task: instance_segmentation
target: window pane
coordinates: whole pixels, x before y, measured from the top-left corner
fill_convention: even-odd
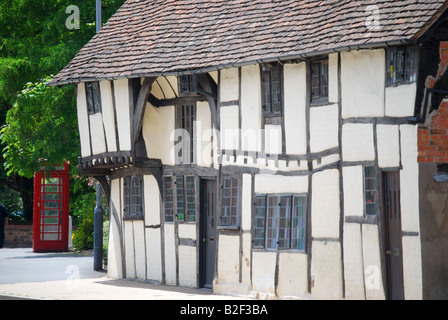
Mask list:
[[[281,65],[278,63],[272,63],[270,64],[263,64],[261,68],[261,76],[262,98],[262,108],[264,113],[270,115],[281,115],[282,103],[282,82]]]
[[[322,61],[320,67],[321,75],[321,79],[320,83],[321,83],[320,93],[320,97],[328,97],[328,61]]]
[[[293,196],[292,220],[292,227],[291,248],[294,249],[301,250],[305,250],[306,228],[306,196]]]
[[[311,66],[311,83],[312,95],[312,99],[316,99],[320,98],[320,64],[318,63],[312,63]]]
[[[364,169],[364,190],[365,196],[364,194],[365,200],[364,198],[365,206],[365,214],[376,214],[377,210],[377,174],[376,167],[372,166],[365,166]]]
[[[163,180],[163,192],[164,212],[165,222],[173,222],[174,220],[174,191],[173,178],[171,177],[164,177]]]
[[[290,247],[290,233],[291,225],[290,227],[291,211],[291,197],[289,196],[287,197],[281,197],[280,202],[277,219],[278,231],[278,238],[277,240],[279,249],[285,249]]]
[[[255,204],[254,225],[254,231],[253,246],[259,248],[264,248],[265,244],[265,234],[266,212],[266,196],[257,196],[255,200]]]
[[[278,227],[278,223],[277,219],[279,207],[280,197],[276,196],[268,196],[267,220],[266,227],[267,236],[266,237],[266,248],[273,249],[277,249]]]
[[[271,112],[271,82],[270,71],[263,71],[261,80],[262,86],[262,108],[264,112]]]
[[[239,200],[239,190],[238,179],[228,177],[224,177],[222,187],[222,204],[221,221],[221,225],[226,226],[238,225]]]
[[[195,198],[196,194],[195,181],[195,177],[193,176],[187,176],[186,179],[186,205],[187,213],[186,220],[189,222],[194,222],[195,220],[196,206],[196,200]]]
[[[176,186],[176,202],[177,206],[176,210],[177,214],[177,219],[180,220],[185,220],[185,210],[184,205],[185,201],[184,196],[184,177],[182,176],[177,176],[176,178],[175,176]]]
[[[405,81],[411,82],[415,82],[417,79],[417,75],[418,55],[418,48],[416,47],[408,47],[406,51],[406,60]]]

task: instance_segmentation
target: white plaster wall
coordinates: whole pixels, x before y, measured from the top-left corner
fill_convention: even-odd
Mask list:
[[[304,62],[298,64],[285,64],[283,72],[284,74],[284,118],[286,154],[305,154],[307,147],[306,131],[307,127],[306,118],[306,90],[303,89],[307,87],[306,76],[306,63]]]
[[[343,161],[352,161],[375,160],[373,133],[373,124],[365,124],[349,123],[343,125],[342,130],[342,151]]]
[[[176,261],[175,246],[174,225],[165,223],[164,226],[164,241],[165,253],[164,251],[165,259],[165,274],[166,284],[171,285],[176,285]]]
[[[379,235],[378,226],[373,224],[362,224],[362,236],[364,272],[365,283],[366,299],[371,300],[385,300],[385,294],[381,270],[381,263],[379,243]]]
[[[404,295],[406,300],[420,300],[423,298],[422,279],[421,251],[421,244],[420,237],[416,236],[405,236],[402,238],[403,258],[403,269],[404,291]]]
[[[341,71],[342,93],[342,118],[354,117],[377,116],[384,116],[385,60],[385,53],[384,49],[377,49],[375,50],[345,51],[341,53]]]
[[[308,192],[308,175],[300,176],[284,176],[265,174],[256,174],[255,177],[254,187],[256,193],[304,193]]]
[[[93,114],[89,115],[90,129],[90,133],[92,149],[92,153],[95,155],[101,153],[106,152],[106,143],[105,139],[103,122],[102,115],[101,113],[95,113],[97,114]]]
[[[226,106],[220,108],[220,125],[221,143],[222,149],[235,150],[239,148],[239,106],[235,105],[233,106]]]
[[[80,139],[81,151],[81,157],[87,157],[91,155],[90,142],[90,132],[89,125],[87,104],[86,100],[85,87],[84,83],[77,84],[77,106],[78,126]]]
[[[400,125],[402,164],[403,168],[400,173],[401,213],[402,231],[407,232],[413,232],[417,236],[404,236],[402,241],[403,257],[403,267],[405,295],[406,299],[422,299],[422,271],[421,256],[420,233],[419,206],[419,197],[417,196],[419,191],[419,172],[417,160],[418,151],[417,150],[417,126],[409,125]]]
[[[261,145],[260,133],[261,123],[261,94],[260,71],[258,65],[253,65],[249,66],[245,66],[241,68],[241,107],[244,112],[242,112],[242,117],[241,121],[242,129],[242,150],[247,151],[261,151]]]
[[[240,267],[241,268],[242,280],[241,278],[242,285],[243,283],[247,289],[251,286],[251,256],[252,240],[252,236],[250,232],[246,232],[242,234],[242,263]]]
[[[115,118],[113,104],[113,94],[111,88],[110,81],[100,81],[101,104],[103,120],[108,152],[113,152],[117,151],[116,137],[115,122]]]
[[[154,226],[160,224],[160,212],[161,198],[158,184],[156,180],[153,175],[144,175],[143,178],[145,195],[144,196],[144,202],[145,208],[144,212],[145,216],[145,224],[148,226]]]
[[[415,103],[416,95],[416,83],[412,83],[410,84],[405,84],[394,87],[386,87],[385,92],[385,116],[398,117],[413,116],[414,114]]]
[[[341,252],[340,243],[331,241],[313,241],[312,246],[311,269],[311,282],[312,280],[311,291],[312,297],[316,299],[323,299],[327,300],[334,299],[342,299],[342,279]]]
[[[239,263],[240,241],[239,236],[223,235],[219,235],[219,246],[218,251],[217,268],[218,272],[217,277],[218,283],[239,283]]]
[[[237,101],[239,98],[239,79],[238,68],[231,68],[229,69],[224,69],[220,71],[220,77],[221,75],[220,82],[221,80],[220,87],[220,99],[222,102],[233,101]]]
[[[400,167],[400,148],[399,127],[396,125],[377,125],[377,139],[378,161],[379,168],[396,167]]]
[[[339,171],[335,169],[314,173],[312,177],[312,197],[311,210],[312,214],[311,218],[312,226],[312,237],[333,238],[339,238],[340,207],[339,192],[340,192],[339,183]]]
[[[417,126],[409,125],[400,125],[402,164],[403,168],[400,172],[401,212],[402,216],[402,230],[412,232],[420,232],[419,217],[419,197],[417,196],[419,193],[419,172],[417,160],[418,153],[417,148]]]
[[[328,86],[329,92],[329,97],[328,99],[330,103],[338,103],[339,95],[339,91],[338,70],[338,53],[332,53],[334,54],[329,54],[329,88]]]
[[[179,223],[178,226],[178,234],[179,238],[182,238],[195,240],[197,239],[196,232],[196,224],[188,223]]]
[[[339,134],[338,132],[339,126],[338,107],[337,103],[332,105],[310,108],[310,146],[311,152],[318,152],[333,148],[338,146],[338,138]]]
[[[174,140],[175,136],[174,133],[175,125],[174,106],[172,106],[157,108],[148,103],[147,102],[142,127],[142,131],[145,142],[148,155],[149,158],[161,159],[162,163],[174,165]]]
[[[344,206],[344,216],[357,216],[359,217],[364,215],[364,204],[363,181],[363,166],[352,166],[350,167],[343,167],[343,184]]]
[[[111,185],[110,224],[108,252],[108,276],[112,278],[118,279],[123,278],[121,242],[120,235],[122,231],[121,218],[121,214],[120,189],[120,179],[111,180]]]
[[[265,150],[266,154],[281,154],[282,152],[282,129],[280,125],[265,125],[265,131],[264,129],[265,139]]]
[[[242,174],[242,186],[241,191],[242,195],[242,206],[241,213],[242,211],[241,222],[241,227],[243,231],[251,231],[252,211],[252,176],[249,174]]]
[[[252,261],[253,265],[252,270],[252,289],[255,293],[259,293],[271,295],[275,295],[275,279],[276,257],[277,254],[274,252],[253,252],[252,257]]]
[[[119,79],[114,81],[114,87],[116,104],[117,122],[120,150],[123,151],[127,151],[131,150],[131,139],[130,116],[129,103],[130,99],[129,94],[128,79]]]
[[[162,259],[161,238],[160,229],[150,228],[146,228],[146,246],[147,254],[146,258],[147,272],[147,279],[161,283],[162,281]]]
[[[344,226],[343,240],[344,250],[344,269],[345,295],[346,299],[361,300],[365,299],[365,295],[363,267],[361,228],[360,224],[350,223],[345,223]]]
[[[210,108],[207,102],[197,102],[196,115],[195,131],[196,137],[196,161],[197,165],[204,166],[211,166],[213,159],[212,150],[213,154],[217,154],[216,148],[214,148],[211,138],[213,134],[212,128],[212,124]]]
[[[124,240],[125,254],[126,276],[127,279],[135,279],[136,277],[135,251],[134,244],[134,234],[133,225],[132,221],[124,221]]]
[[[291,253],[281,252],[279,255],[277,294],[282,297],[305,297],[308,293],[308,271],[307,255],[300,253]]]
[[[146,252],[145,229],[143,220],[136,221],[138,220],[132,222],[133,226],[134,240],[135,260],[136,278],[143,280],[147,279],[146,278]]]
[[[188,246],[182,246],[182,245],[178,247],[179,257],[179,265],[181,266],[179,269],[179,285],[187,287],[197,287],[197,270],[196,247]]]

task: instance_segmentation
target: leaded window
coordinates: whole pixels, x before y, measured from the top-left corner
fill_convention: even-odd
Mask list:
[[[288,249],[305,250],[306,232],[306,196],[292,195],[294,196],[278,195],[258,195],[255,199],[254,231],[253,248],[278,249]]]
[[[143,214],[143,195],[142,180],[142,176],[133,176],[129,177],[124,177],[124,216],[127,218],[142,218]]]
[[[262,97],[262,107],[264,115],[280,116],[282,112],[282,71],[280,63],[272,63],[268,64],[261,64],[261,75]]]
[[[238,221],[239,213],[239,182],[237,178],[229,177],[224,177],[222,184],[222,200],[221,223],[222,226],[236,226],[240,223]]]
[[[95,82],[87,82],[85,83],[85,87],[87,103],[88,113],[91,114],[100,113],[101,111],[101,99],[99,82],[97,81]]]
[[[194,124],[196,117],[196,106],[194,102],[189,103],[184,103],[176,105],[175,110],[176,140],[175,145],[175,156],[176,164],[189,164],[194,163]]]
[[[189,95],[194,94],[196,93],[195,82],[195,75],[183,75],[178,77],[178,83],[179,95]]]
[[[364,169],[364,177],[365,209],[365,214],[368,215],[376,214],[378,207],[377,200],[378,202],[377,195],[377,171],[375,166],[365,166]]]
[[[174,222],[175,216],[178,221],[192,222],[196,221],[196,184],[194,176],[185,176],[181,175],[172,177],[168,176],[163,178],[163,190],[164,212],[165,222]]]
[[[403,83],[409,83],[417,81],[418,54],[418,47],[393,47],[386,50],[386,81],[387,85],[393,85]]]
[[[322,59],[324,60],[312,61],[311,64],[311,101],[315,103],[326,102],[328,101],[329,89],[329,84],[328,59]]]

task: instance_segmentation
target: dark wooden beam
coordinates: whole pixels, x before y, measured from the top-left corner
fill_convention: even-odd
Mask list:
[[[137,142],[138,138],[139,138],[142,127],[145,106],[149,96],[153,82],[156,80],[156,77],[150,77],[144,79],[143,83],[139,92],[137,101],[134,107],[134,111],[132,120],[132,134],[133,132],[132,139],[133,143]]]

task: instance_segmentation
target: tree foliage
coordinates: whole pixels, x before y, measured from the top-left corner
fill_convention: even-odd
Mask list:
[[[95,0],[0,0],[0,129],[0,169],[0,184],[19,192],[25,197],[32,200],[32,174],[41,167],[41,160],[48,164],[59,164],[65,160],[71,160],[73,169],[77,163],[77,155],[79,151],[74,87],[50,88],[46,86],[51,76],[58,73],[95,34]],[[102,11],[103,23],[123,4],[125,0],[102,0]],[[67,29],[66,22],[70,15],[65,9],[73,5],[79,8],[79,29]],[[29,219],[30,201],[25,201],[24,210]]]

